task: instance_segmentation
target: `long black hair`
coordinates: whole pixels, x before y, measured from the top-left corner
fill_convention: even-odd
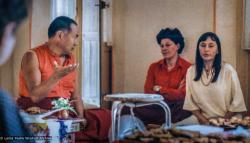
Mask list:
[[[214,41],[216,42],[217,46],[218,53],[216,54],[215,59],[213,63],[213,67],[215,71],[213,72],[215,72],[214,76],[212,80],[212,83],[217,81],[221,68],[221,45],[220,41],[218,37],[215,33],[211,32],[207,32],[203,34],[202,34],[199,39],[197,43],[196,53],[196,57],[195,62],[196,60],[195,66],[196,64],[196,74],[194,80],[194,81],[198,81],[201,77],[203,68],[204,68],[204,63],[202,57],[201,58],[199,47],[200,43],[210,38]]]

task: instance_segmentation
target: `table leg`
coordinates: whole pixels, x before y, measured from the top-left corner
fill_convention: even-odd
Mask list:
[[[112,107],[111,118],[112,116],[111,129],[111,142],[114,142],[116,138],[115,134],[116,132],[116,118],[118,110],[118,107],[120,103],[120,101],[115,101],[114,103],[113,101]]]
[[[118,107],[116,108],[118,108],[117,111],[117,126],[116,130],[118,130],[116,132],[115,139],[118,139],[118,137],[120,130],[120,122],[121,116],[121,112],[124,106],[123,102],[122,104],[121,102]]]
[[[163,128],[164,128],[166,129],[171,128],[171,112],[168,106],[164,101],[160,101],[158,105],[159,105],[164,109],[165,113],[165,124],[163,124]]]

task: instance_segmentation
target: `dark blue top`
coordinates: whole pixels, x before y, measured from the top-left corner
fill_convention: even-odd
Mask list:
[[[19,109],[16,104],[12,97],[7,93],[4,91],[0,89],[0,142],[20,143],[34,142],[35,141],[22,140],[23,137],[28,137],[33,135],[29,132],[25,126],[23,121],[19,113]]]

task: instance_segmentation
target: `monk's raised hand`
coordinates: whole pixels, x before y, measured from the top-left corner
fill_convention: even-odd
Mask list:
[[[76,70],[79,66],[78,62],[77,64],[72,64],[65,66],[60,66],[55,60],[54,63],[54,76],[58,78],[61,78]]]

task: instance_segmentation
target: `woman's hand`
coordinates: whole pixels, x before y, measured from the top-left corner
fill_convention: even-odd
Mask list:
[[[231,112],[229,111],[225,114],[224,118],[229,119],[237,114],[235,112]]]
[[[209,120],[202,114],[200,110],[195,110],[191,112],[193,113],[191,114],[195,115],[200,124],[209,124]]]
[[[209,124],[209,120],[207,118],[203,117],[201,118],[197,118],[200,124],[205,124],[205,125]]]
[[[154,85],[156,86],[153,86],[153,90],[156,92],[159,92],[162,87],[158,85]]]

